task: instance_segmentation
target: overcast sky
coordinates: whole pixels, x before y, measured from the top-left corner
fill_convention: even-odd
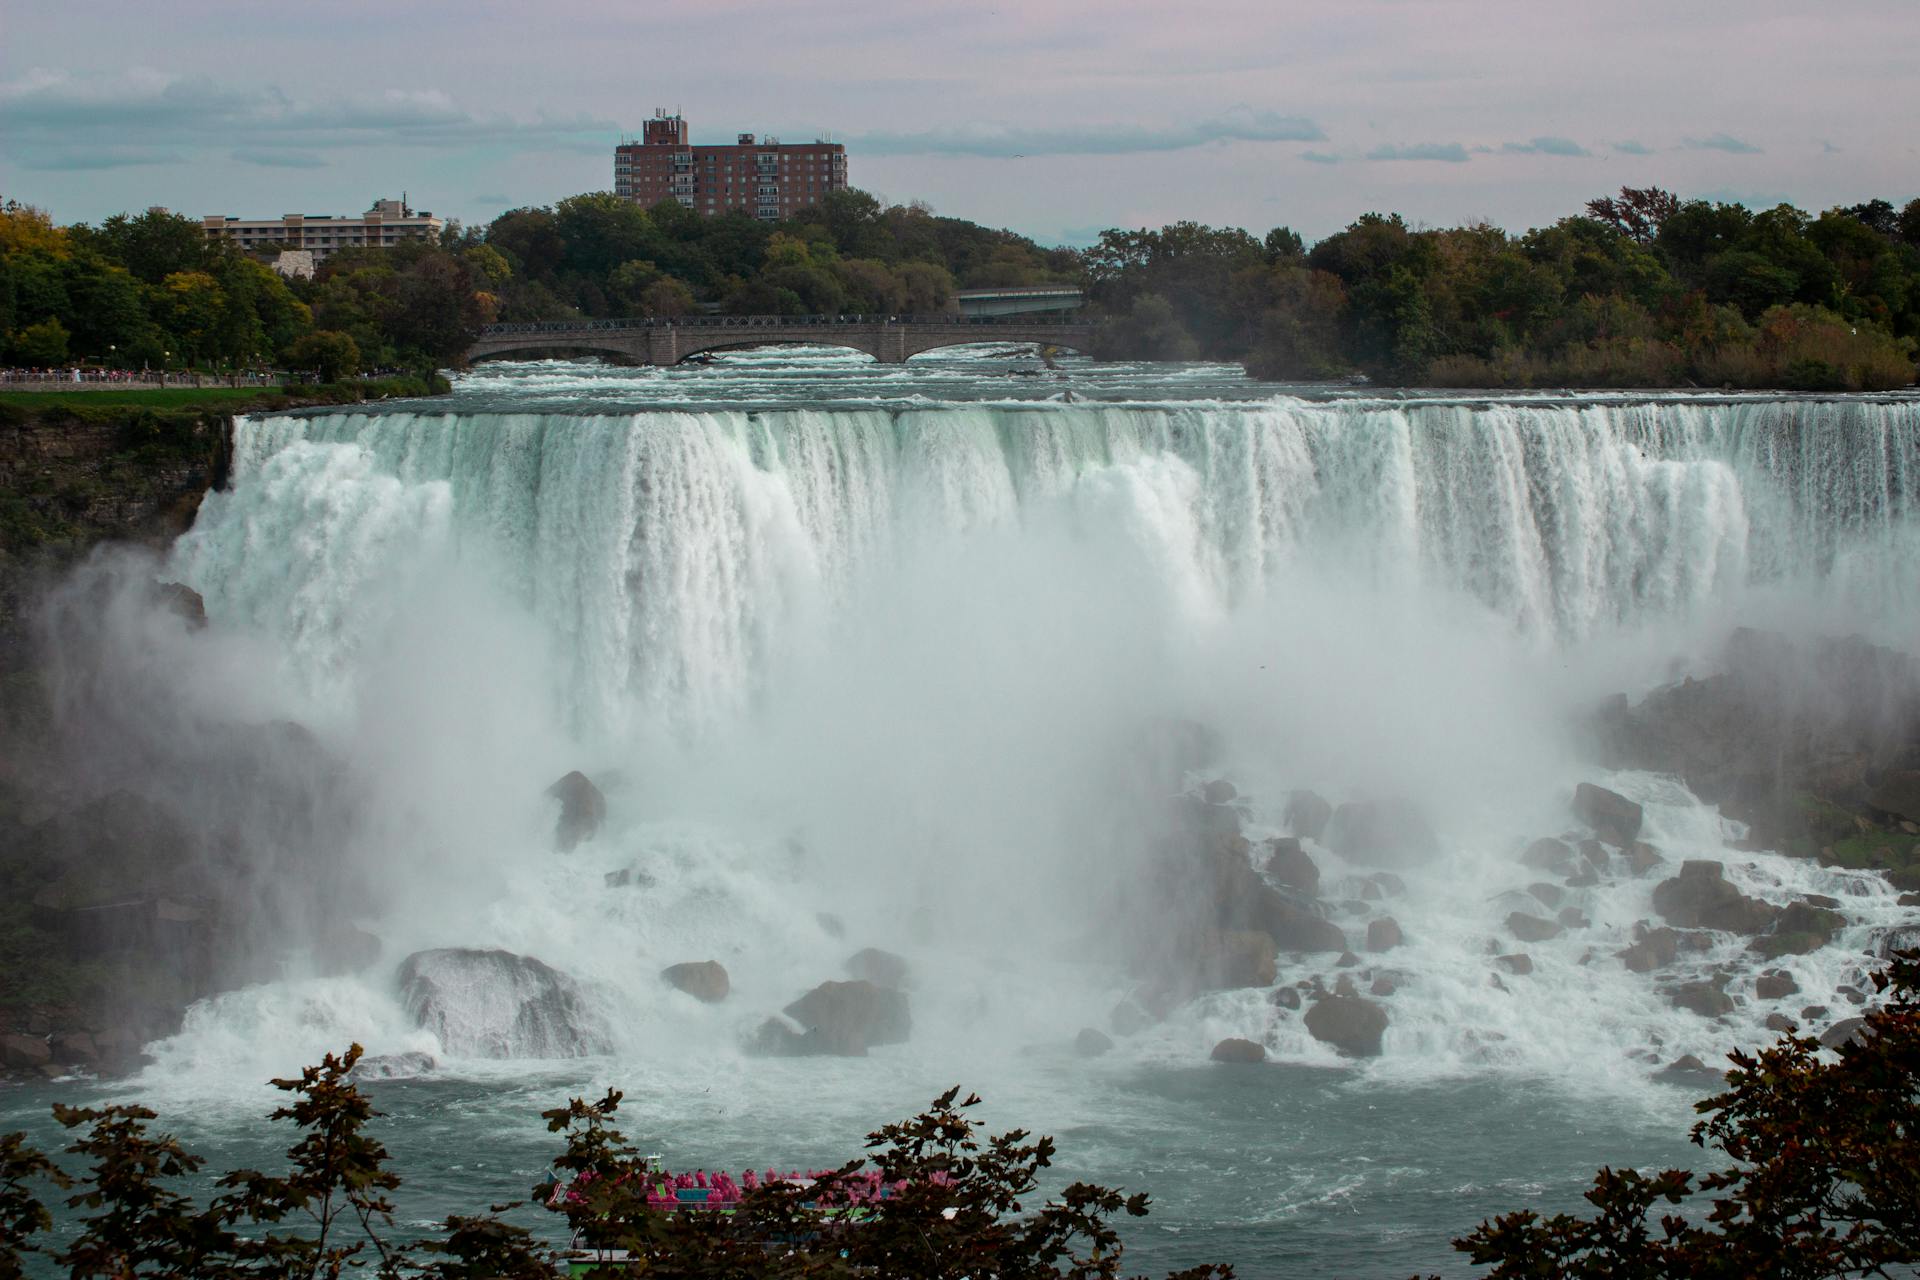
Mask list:
[[[661,106],[683,110],[695,142],[729,142],[737,131],[845,141],[853,185],[1053,242],[1086,242],[1102,227],[1156,225],[1182,218],[1263,230],[1284,223],[1315,239],[1376,208],[1434,225],[1484,218],[1518,230],[1551,221],[1624,184],[1815,210],[1880,195],[1903,202],[1920,191],[1920,0],[1025,0],[460,0],[6,0],[0,15],[0,195],[45,207],[62,223],[160,204],[188,214],[356,213],[384,194],[469,222],[611,184],[612,145]]]

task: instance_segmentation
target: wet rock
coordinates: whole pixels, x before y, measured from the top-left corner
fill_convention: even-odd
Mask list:
[[[1509,973],[1521,976],[1528,975],[1534,972],[1534,963],[1530,955],[1523,952],[1496,956],[1494,962]]]
[[[1293,987],[1283,987],[1273,991],[1270,1001],[1274,1006],[1290,1010],[1299,1010],[1302,1004],[1302,1000],[1299,990]]]
[[[1689,860],[1683,863],[1678,875],[1657,885],[1653,892],[1653,907],[1665,920],[1682,927],[1699,927],[1735,933],[1757,933],[1771,924],[1778,913],[1775,908],[1743,894],[1724,877],[1724,865],[1717,861]]]
[[[1567,887],[1574,888],[1585,888],[1594,886],[1599,883],[1599,876],[1596,870],[1590,865],[1582,865],[1572,874],[1567,877],[1564,882]]]
[[[361,1058],[355,1065],[352,1075],[356,1081],[375,1081],[419,1078],[431,1074],[438,1066],[437,1060],[430,1054],[416,1051],[385,1055],[374,1055]]]
[[[1764,1024],[1767,1029],[1778,1034],[1790,1033],[1797,1030],[1797,1024],[1785,1014],[1775,1012],[1769,1014],[1766,1018]]]
[[[1088,1027],[1079,1031],[1074,1042],[1075,1051],[1078,1056],[1090,1058],[1103,1055],[1113,1049],[1113,1042],[1110,1037],[1096,1029]]]
[[[1361,958],[1350,950],[1341,954],[1335,963],[1336,967],[1345,968],[1357,967],[1362,964]]]
[[[1257,1064],[1265,1062],[1267,1054],[1263,1045],[1241,1038],[1226,1038],[1217,1043],[1210,1052],[1210,1060],[1217,1063],[1241,1065]]]
[[[1280,900],[1271,904],[1262,925],[1280,951],[1315,953],[1342,952],[1347,949],[1346,937],[1340,926],[1303,908]]]
[[[1223,779],[1214,779],[1205,783],[1201,791],[1202,798],[1208,805],[1228,805],[1238,797],[1237,788],[1231,783]]]
[[[1866,1026],[1864,1018],[1855,1017],[1841,1020],[1826,1029],[1819,1037],[1821,1044],[1829,1048],[1836,1049],[1850,1042],[1859,1043]]]
[[[1556,920],[1563,927],[1569,929],[1583,929],[1589,927],[1591,922],[1588,916],[1576,907],[1567,906],[1557,913]]]
[[[73,1065],[89,1065],[97,1061],[101,1055],[91,1034],[85,1031],[66,1031],[55,1033],[50,1037],[49,1044],[54,1062]]]
[[[1327,800],[1311,790],[1295,790],[1290,794],[1283,818],[1284,825],[1295,837],[1320,841],[1333,814],[1333,808]]]
[[[1418,808],[1408,801],[1351,802],[1336,809],[1326,829],[1326,844],[1349,861],[1370,865],[1407,866],[1430,860],[1439,854],[1439,841]]]
[[[565,775],[548,789],[547,794],[560,801],[561,811],[555,830],[556,850],[568,853],[582,843],[592,840],[606,820],[606,804],[604,795],[586,775],[576,770]]]
[[[1366,882],[1368,886],[1377,886],[1382,896],[1389,898],[1403,896],[1406,892],[1406,884],[1400,876],[1388,871],[1378,871],[1369,876]]]
[[[1515,937],[1524,942],[1533,943],[1548,941],[1560,935],[1563,931],[1561,926],[1551,921],[1522,912],[1517,911],[1509,914],[1505,922],[1507,928]]]
[[[1297,837],[1281,837],[1266,842],[1269,852],[1265,865],[1265,874],[1281,884],[1309,897],[1319,894],[1320,872],[1313,860],[1302,848]]]
[[[818,1051],[844,1056],[863,1056],[870,1046],[903,1043],[910,1037],[911,1021],[906,994],[862,980],[843,982],[824,982],[785,1008],[784,1014],[800,1025],[819,1047]]]
[[[1641,806],[1616,792],[1590,783],[1581,783],[1576,788],[1572,803],[1573,813],[1589,826],[1600,841],[1618,848],[1627,848],[1637,839],[1643,822],[1643,811]]]
[[[1605,844],[1597,840],[1589,839],[1580,841],[1578,848],[1581,858],[1598,871],[1607,871],[1612,857]]]
[[[602,882],[608,889],[633,888],[651,888],[656,882],[655,877],[643,869],[637,868],[625,868],[605,873]]]
[[[1655,1074],[1654,1078],[1669,1083],[1692,1085],[1716,1085],[1724,1081],[1724,1073],[1709,1067],[1694,1055],[1688,1054],[1677,1059]]]
[[[730,979],[726,970],[718,961],[681,962],[663,969],[660,977],[670,985],[702,1002],[715,1003],[725,1000],[730,992]]]
[[[435,1035],[448,1055],[465,1058],[563,1058],[604,1052],[609,1045],[609,1034],[573,979],[534,958],[500,950],[446,948],[413,953],[399,965],[398,981],[402,1003],[417,1024]]]
[[[205,629],[208,623],[204,599],[198,591],[179,582],[155,583],[153,594],[154,601],[160,607],[185,621],[190,632]]]
[[[1370,952],[1378,953],[1390,950],[1402,944],[1403,934],[1399,924],[1391,917],[1383,917],[1369,922],[1366,937],[1366,949]]]
[[[1758,998],[1768,1000],[1781,999],[1800,991],[1799,985],[1792,975],[1783,970],[1775,969],[1759,974],[1755,982],[1755,991]]]
[[[1617,954],[1629,971],[1643,973],[1671,965],[1677,958],[1680,945],[1680,936],[1676,930],[1664,927],[1649,929],[1633,944]]]
[[[871,982],[878,986],[897,989],[907,989],[911,984],[911,972],[907,961],[896,953],[869,947],[857,952],[846,960],[844,967],[849,976]]]
[[[1378,997],[1392,996],[1397,990],[1397,981],[1390,975],[1382,975],[1375,978],[1369,989],[1369,994]]]
[[[1317,1001],[1305,1012],[1304,1021],[1308,1032],[1317,1040],[1331,1045],[1345,1056],[1358,1057],[1377,1056],[1381,1051],[1382,1038],[1389,1022],[1387,1011],[1381,1006],[1358,996],[1330,995]]]
[[[1834,911],[1802,902],[1794,902],[1780,910],[1769,932],[1749,943],[1749,949],[1770,960],[1784,955],[1807,954],[1829,944],[1834,933],[1846,925],[1845,917]]]
[[[1719,1017],[1732,1012],[1736,1003],[1712,981],[1696,981],[1681,984],[1669,989],[1665,993],[1668,999],[1675,1007],[1687,1010],[1703,1017]]]
[[[1533,870],[1565,875],[1570,871],[1575,861],[1574,849],[1567,842],[1551,837],[1542,837],[1531,842],[1522,853],[1520,860],[1523,865]]]
[[[1829,1011],[1826,1006],[1815,1005],[1803,1007],[1799,1016],[1802,1022],[1809,1023],[1821,1021],[1829,1016]]]
[[[1528,885],[1528,892],[1547,909],[1558,909],[1565,897],[1565,891],[1557,886],[1545,882]]]
[[[1665,860],[1654,846],[1642,841],[1635,841],[1625,849],[1624,854],[1630,873],[1637,878],[1664,864]]]
[[[53,1059],[53,1052],[46,1037],[20,1034],[0,1035],[0,1064],[13,1069],[30,1070],[51,1063]]]

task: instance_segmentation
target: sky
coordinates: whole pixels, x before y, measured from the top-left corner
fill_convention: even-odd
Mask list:
[[[1181,219],[1264,230],[1288,224],[1313,241],[1376,209],[1431,226],[1485,220],[1516,230],[1548,223],[1621,186],[1660,185],[1685,195],[1818,210],[1880,196],[1901,202],[1920,194],[1920,0],[1034,0],[460,0],[163,0],[8,0],[0,9],[0,197],[44,207],[62,224],[160,205],[191,215],[356,214],[386,195],[467,223],[612,185],[612,147],[661,107],[684,113],[694,142],[730,142],[739,131],[845,142],[853,186],[1056,243],[1088,244],[1104,228],[1154,226]]]

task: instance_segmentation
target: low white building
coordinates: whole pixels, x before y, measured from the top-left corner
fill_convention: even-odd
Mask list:
[[[247,252],[271,246],[310,253],[317,264],[335,250],[352,247],[389,247],[404,240],[437,237],[445,225],[443,220],[426,211],[413,211],[403,200],[378,199],[366,213],[356,216],[285,214],[276,219],[249,219],[220,215],[203,216],[203,228],[209,239],[231,239]]]

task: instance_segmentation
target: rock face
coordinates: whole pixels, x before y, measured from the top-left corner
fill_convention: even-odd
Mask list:
[[[1754,939],[1749,945],[1751,950],[1769,959],[1792,954],[1806,954],[1829,944],[1833,934],[1846,925],[1845,917],[1838,912],[1804,902],[1795,902],[1781,909],[1774,921],[1770,932]]]
[[[1642,806],[1613,791],[1590,783],[1582,783],[1577,786],[1572,805],[1574,813],[1593,830],[1599,841],[1616,847],[1626,848],[1637,839],[1643,822]]]
[[[604,795],[586,775],[577,770],[567,774],[550,787],[547,794],[561,801],[561,812],[555,828],[555,848],[561,852],[569,852],[582,843],[593,839],[605,821],[606,805]]]
[[[1358,1057],[1376,1056],[1381,1052],[1382,1038],[1389,1022],[1385,1008],[1359,996],[1331,995],[1317,1001],[1305,1012],[1304,1021],[1308,1031],[1316,1039],[1333,1046],[1345,1056]]]
[[[677,963],[661,971],[661,978],[679,990],[707,1003],[716,1003],[725,999],[730,992],[730,980],[726,969],[716,961]]]
[[[398,979],[403,1004],[419,1026],[434,1033],[450,1056],[488,1058],[564,1058],[604,1052],[610,1043],[607,1030],[573,979],[534,958],[500,950],[452,948],[416,952],[400,964]]]
[[[847,973],[854,978],[871,982],[877,986],[895,989],[906,989],[910,984],[910,967],[904,958],[892,952],[870,947],[861,950],[848,958],[844,966]]]
[[[54,1053],[46,1037],[21,1034],[8,1034],[0,1037],[0,1064],[17,1069],[30,1069],[52,1064]]]
[[[1655,928],[1648,931],[1633,944],[1617,954],[1629,971],[1643,973],[1673,964],[1677,958],[1681,936],[1673,928]]]
[[[1195,962],[1195,972],[1205,986],[1215,988],[1265,987],[1273,985],[1277,975],[1274,940],[1267,933],[1257,930],[1217,930],[1202,935],[1197,943],[1201,951]]]
[[[1327,800],[1311,790],[1296,790],[1291,793],[1283,818],[1284,825],[1295,837],[1320,841],[1333,814],[1333,808]]]
[[[1245,1065],[1263,1063],[1267,1055],[1263,1045],[1241,1038],[1228,1038],[1216,1043],[1210,1054],[1210,1060],[1217,1063]]]
[[[1683,863],[1679,875],[1656,886],[1653,893],[1653,904],[1656,911],[1672,924],[1687,928],[1695,927],[1747,934],[1757,933],[1772,924],[1777,913],[1773,907],[1745,895],[1724,878],[1724,865],[1716,861],[1690,860]]]
[[[1896,819],[1920,823],[1920,769],[1900,769],[1886,772],[1866,797],[1866,805]]]
[[[165,582],[155,584],[154,593],[157,603],[186,622],[189,630],[201,630],[208,624],[203,596],[192,588],[177,582]]]
[[[1319,892],[1320,872],[1313,860],[1302,848],[1297,837],[1281,837],[1268,842],[1269,853],[1265,866],[1265,874],[1279,883],[1304,895],[1313,896]]]
[[[1325,833],[1327,845],[1347,860],[1370,865],[1405,866],[1428,861],[1439,854],[1439,841],[1418,808],[1408,801],[1351,802],[1336,809]]]
[[[804,1039],[810,1042],[806,1052],[863,1057],[870,1046],[904,1043],[910,1036],[911,1020],[907,996],[900,991],[883,988],[863,979],[845,982],[824,982],[785,1008],[784,1013],[805,1029]]]

